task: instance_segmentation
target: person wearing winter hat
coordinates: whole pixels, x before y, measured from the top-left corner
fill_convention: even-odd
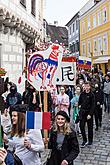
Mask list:
[[[51,130],[50,135],[48,146],[49,149],[52,149],[51,155],[49,159],[47,164],[50,165],[73,165],[73,160],[78,156],[79,152],[79,146],[75,131],[71,130],[70,125],[70,119],[66,112],[64,111],[59,111],[56,115],[55,119],[54,128]]]

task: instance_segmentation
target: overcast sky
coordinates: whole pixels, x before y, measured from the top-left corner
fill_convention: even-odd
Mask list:
[[[88,1],[89,0],[46,0],[45,5],[44,18],[46,19],[48,23],[52,23],[52,25],[54,21],[58,21],[58,25],[63,26],[65,26],[66,23],[81,9],[81,7],[85,5]]]

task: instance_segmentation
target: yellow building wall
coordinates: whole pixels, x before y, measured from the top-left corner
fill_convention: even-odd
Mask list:
[[[94,38],[96,37],[103,36],[106,32],[108,36],[108,50],[102,54],[105,55],[109,55],[110,57],[110,0],[105,0],[103,4],[103,2],[100,2],[86,13],[85,14],[80,20],[80,55],[82,55],[82,43],[85,42],[86,46],[86,56],[88,56],[88,40],[90,40],[91,44],[91,52],[93,57],[92,61],[94,62],[94,60],[99,56],[94,56],[94,47],[93,42],[94,44]],[[102,14],[101,17],[101,22],[103,22],[103,11],[105,7],[107,10],[107,22],[102,24],[99,27],[98,24],[98,13],[100,10]],[[93,16],[96,15],[96,20],[97,20],[96,24],[97,24],[95,28],[93,26]],[[90,16],[91,28],[89,32],[88,30],[88,19]],[[82,25],[84,21],[85,23],[85,33],[82,33]],[[103,71],[104,74],[105,72],[105,68],[104,64],[101,64]],[[101,56],[102,56],[101,52],[100,55]],[[110,61],[109,64],[110,66]],[[98,42],[97,45],[98,46]],[[98,49],[98,47],[96,48]],[[103,43],[103,40],[102,41]]]

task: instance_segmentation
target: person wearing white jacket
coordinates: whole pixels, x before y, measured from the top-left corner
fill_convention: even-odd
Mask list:
[[[19,158],[22,162],[23,165],[41,165],[40,157],[39,156],[39,152],[43,151],[44,147],[44,145],[42,137],[41,131],[37,129],[29,130],[28,129],[25,133],[25,114],[20,112],[13,111],[12,114],[12,126],[11,137],[12,138],[8,139],[8,145],[9,147],[13,147],[15,149],[15,153]]]

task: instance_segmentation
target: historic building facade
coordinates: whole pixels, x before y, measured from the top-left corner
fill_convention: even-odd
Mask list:
[[[80,12],[76,13],[73,17],[66,25],[68,28],[68,45],[70,50],[75,57],[79,57],[79,13]]]
[[[109,70],[110,70],[110,0],[102,0],[96,4],[92,7],[85,13],[81,16],[80,17],[80,54],[83,56],[91,57],[92,59],[92,63],[97,66],[104,71],[102,72],[105,73]]]
[[[17,83],[18,78],[20,75],[25,64],[25,51],[32,45],[34,45],[39,41],[43,40],[43,0],[0,0],[0,67],[4,67],[7,72],[6,76],[10,77],[10,81]]]

